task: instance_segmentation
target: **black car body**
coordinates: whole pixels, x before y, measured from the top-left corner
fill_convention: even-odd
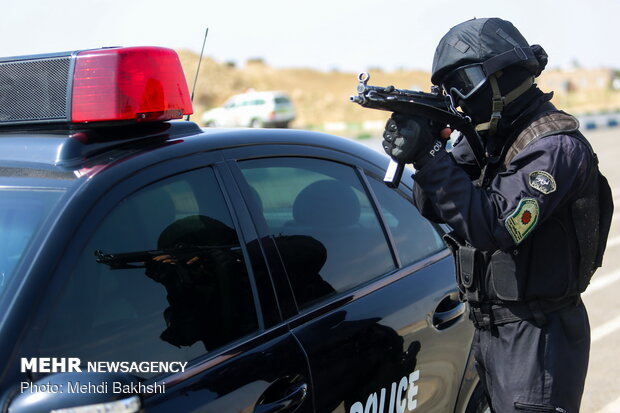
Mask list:
[[[68,407],[127,403],[126,411],[169,412],[472,412],[480,407],[478,383],[469,354],[473,331],[457,292],[452,257],[441,238],[443,229],[424,220],[411,203],[412,178],[406,177],[395,190],[382,183],[388,158],[350,140],[313,132],[289,130],[202,130],[190,121],[65,125],[16,123],[0,128],[0,402],[1,412],[65,411]]]

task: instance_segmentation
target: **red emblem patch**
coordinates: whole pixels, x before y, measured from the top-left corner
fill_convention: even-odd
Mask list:
[[[531,220],[532,216],[531,212],[527,211],[525,211],[522,216],[521,221],[524,224],[528,224]]]

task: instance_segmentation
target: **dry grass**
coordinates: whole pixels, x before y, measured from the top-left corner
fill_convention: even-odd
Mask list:
[[[279,90],[289,93],[296,107],[297,117],[292,127],[311,129],[328,122],[339,122],[356,123],[372,120],[385,120],[388,115],[384,112],[365,109],[349,101],[349,96],[355,93],[357,82],[357,73],[323,72],[311,69],[275,69],[258,61],[249,63],[242,67],[236,67],[215,61],[207,57],[202,61],[195,93],[193,120],[199,121],[203,112],[208,109],[223,104],[226,99],[232,95],[252,89],[259,90]],[[620,92],[600,91],[587,93],[556,94],[553,101],[556,105],[569,112],[577,114],[616,110],[620,109]],[[430,73],[421,71],[408,71],[384,72],[380,70],[371,70],[371,79],[370,84],[386,86],[392,84],[399,88],[430,91]],[[191,89],[195,76],[198,63],[198,55],[190,51],[180,50],[179,55]]]

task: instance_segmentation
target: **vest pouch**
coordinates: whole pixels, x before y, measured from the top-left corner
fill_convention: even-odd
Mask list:
[[[480,287],[483,273],[485,267],[483,259],[482,253],[469,245],[453,232],[444,235],[443,238],[453,253],[455,264],[456,280],[463,299],[472,303],[481,302],[483,294]]]
[[[597,170],[590,184],[590,194],[575,201],[572,207],[573,219],[579,245],[580,258],[579,265],[579,273],[578,292],[584,292],[589,284],[592,277],[597,268],[601,267],[613,215],[613,197],[607,179]]]
[[[563,209],[557,212],[555,216],[550,218],[532,233],[529,239],[530,249],[527,259],[529,263],[529,275],[525,299],[537,298],[546,299],[555,299],[567,296],[577,289],[578,279],[579,247],[576,237],[570,210]]]
[[[578,292],[584,291],[597,267],[597,257],[599,248],[601,231],[600,225],[601,221],[600,200],[600,188],[599,179],[600,173],[594,169],[586,185],[587,189],[583,195],[572,203],[571,208],[572,219],[579,248],[579,256],[578,271],[579,275]]]
[[[495,251],[490,258],[488,290],[491,298],[495,298],[505,301],[519,301],[524,300],[526,283],[526,273],[519,267],[523,267],[517,260],[522,251],[519,249],[516,256],[514,252]]]
[[[612,191],[605,176],[604,176],[599,172],[597,175],[599,183],[599,235],[597,253],[595,262],[595,266],[598,268],[602,265],[603,255],[605,251],[608,237],[613,216],[614,206]]]

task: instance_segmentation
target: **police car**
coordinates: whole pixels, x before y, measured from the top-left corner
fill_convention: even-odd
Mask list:
[[[102,49],[2,59],[0,63],[0,410],[4,412],[308,412],[476,412],[484,408],[470,352],[473,329],[458,298],[452,258],[441,238],[443,229],[424,220],[410,203],[412,180],[407,176],[396,190],[388,188],[382,181],[389,159],[347,139],[312,132],[288,130],[203,130],[182,117],[193,112],[186,83],[176,52],[166,48],[142,47]]]

